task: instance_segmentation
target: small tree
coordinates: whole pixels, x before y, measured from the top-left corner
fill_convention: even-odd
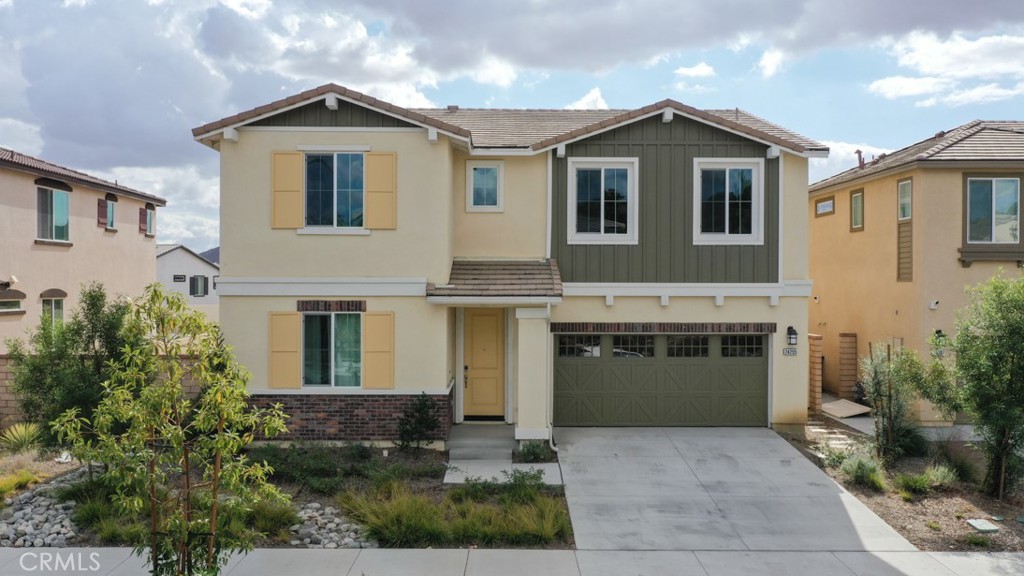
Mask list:
[[[110,379],[103,383],[103,396],[91,418],[82,418],[76,408],[68,411],[53,424],[61,438],[71,443],[77,456],[111,465],[105,479],[115,489],[115,505],[126,513],[148,514],[151,535],[148,544],[135,548],[140,556],[148,547],[153,575],[217,574],[231,552],[252,550],[253,533],[223,518],[236,517],[260,500],[280,500],[284,497],[267,479],[270,469],[263,463],[249,462],[242,452],[258,432],[268,438],[285,431],[285,416],[278,407],[259,409],[249,407],[245,385],[249,375],[236,361],[220,336],[219,329],[201,314],[188,309],[181,295],[165,292],[155,283],[131,306],[130,317],[148,338],[123,348],[121,358],[110,364]],[[187,378],[199,383],[199,397],[190,399],[183,385]]]
[[[436,402],[425,393],[421,393],[403,412],[398,421],[398,439],[397,444],[399,448],[405,450],[411,447],[419,450],[422,444],[430,440],[431,434],[439,428],[440,422],[436,414]]]
[[[861,361],[862,378],[861,382],[868,400],[872,404],[875,427],[875,443],[877,456],[886,464],[890,464],[904,455],[920,449],[920,434],[910,420],[910,408],[913,401],[913,393],[917,382],[924,378],[924,368],[914,351],[903,348],[893,351],[885,345],[877,345]]]
[[[982,436],[987,465],[983,486],[986,492],[1001,499],[1024,479],[1024,278],[1006,279],[1001,272],[987,282],[969,290],[971,303],[958,314],[955,336],[951,339],[932,339],[934,360],[920,392],[949,416],[964,409],[973,417],[975,429]],[[948,345],[953,353],[952,366],[939,354]]]
[[[82,414],[89,415],[99,402],[103,390],[102,383],[108,376],[108,361],[119,358],[125,343],[141,341],[141,335],[124,324],[130,305],[127,301],[109,301],[102,284],[92,283],[83,287],[76,310],[68,322],[54,322],[46,315],[35,332],[30,333],[27,344],[15,339],[6,340],[13,367],[13,389],[22,412],[28,420],[42,425],[44,443],[52,445],[57,441],[48,424],[70,408],[77,408]]]

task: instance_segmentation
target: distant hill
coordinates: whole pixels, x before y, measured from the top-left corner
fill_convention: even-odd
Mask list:
[[[218,246],[205,251],[198,254],[205,259],[211,262],[219,265],[219,255],[220,247]]]

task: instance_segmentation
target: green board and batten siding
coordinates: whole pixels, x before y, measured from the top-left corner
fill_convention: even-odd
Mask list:
[[[290,127],[349,127],[372,128],[417,128],[417,126],[392,116],[385,114],[339,99],[337,110],[331,110],[321,101],[317,101],[266,117],[250,124],[252,126]]]
[[[557,258],[563,282],[731,283],[774,283],[778,281],[778,204],[779,161],[775,159],[764,162],[764,244],[757,246],[693,246],[693,158],[766,158],[767,146],[717,128],[679,116],[665,124],[658,115],[566,145],[566,158],[553,157],[553,212],[552,257]],[[567,160],[571,157],[614,157],[639,158],[639,241],[637,245],[568,245],[567,240]]]

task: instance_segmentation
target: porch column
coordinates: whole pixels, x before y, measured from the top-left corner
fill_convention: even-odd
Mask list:
[[[549,328],[549,314],[546,308],[517,308],[514,313],[517,322],[516,357],[517,377],[516,388],[518,412],[516,421],[515,436],[516,440],[547,440],[549,436],[549,408],[552,401],[552,392],[548,382],[551,371],[551,344]]]

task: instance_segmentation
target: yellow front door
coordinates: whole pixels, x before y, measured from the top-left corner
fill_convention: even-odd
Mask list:
[[[464,343],[465,377],[464,412],[465,416],[503,416],[504,409],[504,309],[466,309],[465,314],[465,336]]]

